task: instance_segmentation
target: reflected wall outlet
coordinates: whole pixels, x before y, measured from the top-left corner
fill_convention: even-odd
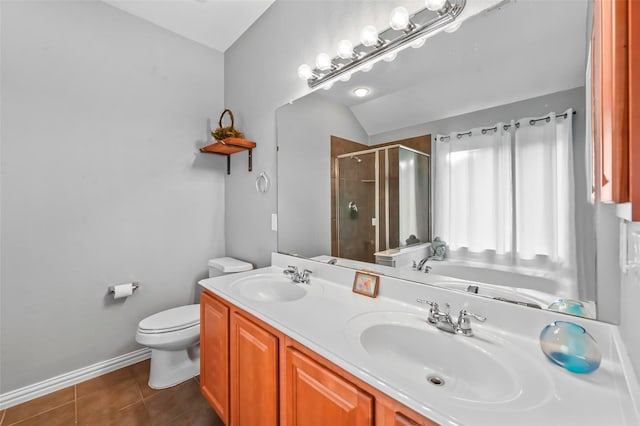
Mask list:
[[[628,225],[627,255],[627,262],[629,266],[636,267],[640,267],[640,222],[630,222]]]
[[[640,270],[640,222],[622,222],[621,225],[620,259],[623,272],[626,273],[630,270]]]
[[[277,213],[273,213],[271,216],[271,230],[273,231],[277,231]]]

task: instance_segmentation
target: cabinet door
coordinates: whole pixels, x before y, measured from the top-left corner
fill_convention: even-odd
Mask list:
[[[231,421],[233,426],[274,426],[278,424],[279,403],[278,394],[278,338],[247,319],[234,312],[231,317]]]
[[[628,17],[630,1],[626,0],[595,0],[593,4],[592,61],[593,157],[594,187],[596,201],[626,202],[630,200],[629,109]]]
[[[200,352],[201,360],[200,383],[201,392],[213,407],[225,424],[229,425],[229,308],[204,291],[201,296],[201,323]]]
[[[286,348],[285,365],[286,370],[285,375],[286,384],[285,395],[286,414],[284,422],[285,426],[356,426],[373,425],[373,398],[359,388],[292,348]]]

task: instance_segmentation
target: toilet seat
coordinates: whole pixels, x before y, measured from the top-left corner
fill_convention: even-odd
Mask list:
[[[138,333],[149,334],[158,334],[174,332],[191,328],[195,326],[199,326],[200,320],[200,304],[194,304],[170,309],[152,315],[140,321],[138,328]]]

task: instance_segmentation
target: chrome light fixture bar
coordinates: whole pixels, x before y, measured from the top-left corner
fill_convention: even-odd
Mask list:
[[[346,81],[352,73],[369,68],[375,63],[383,59],[392,60],[397,53],[413,43],[417,43],[416,47],[421,46],[426,38],[437,31],[448,27],[453,28],[455,21],[466,5],[466,0],[425,0],[426,6],[407,18],[402,17],[403,13],[408,15],[405,8],[397,8],[393,10],[391,18],[391,26],[378,33],[370,24],[363,29],[362,43],[352,48],[350,41],[346,40],[341,41],[338,46],[338,55],[332,58],[323,53],[319,54],[315,69],[303,63],[298,69],[298,73],[301,78],[306,79],[309,87],[314,88],[324,85],[328,88],[334,82],[339,79]],[[402,25],[406,20],[406,26]]]

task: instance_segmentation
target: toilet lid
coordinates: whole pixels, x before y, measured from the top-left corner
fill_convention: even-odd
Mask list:
[[[200,320],[200,304],[195,304],[169,309],[152,315],[139,322],[139,331],[145,333],[161,333],[181,330],[187,328],[192,327],[199,324]]]

